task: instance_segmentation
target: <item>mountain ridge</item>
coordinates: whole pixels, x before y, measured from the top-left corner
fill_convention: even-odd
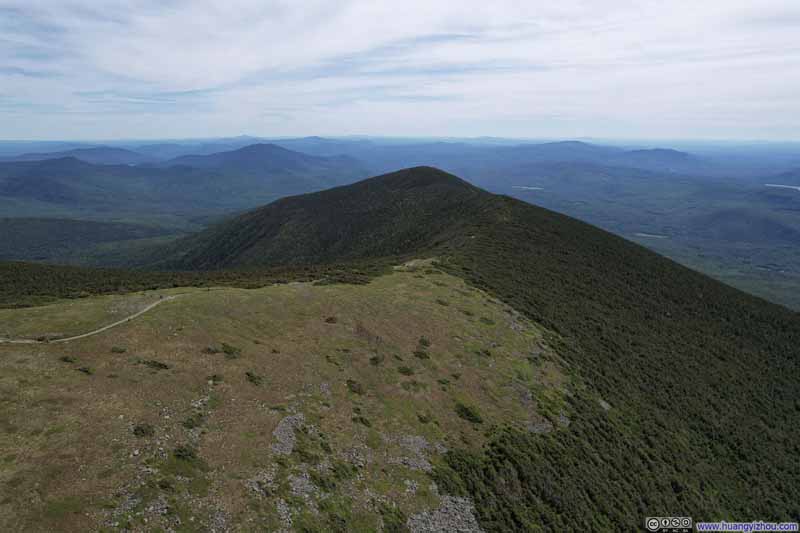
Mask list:
[[[183,164],[159,165],[96,164],[84,161],[74,156],[32,161],[0,161],[0,197],[56,204],[59,209],[73,207],[79,210],[90,208],[119,209],[142,205],[157,212],[167,209],[223,209],[247,207],[282,196],[326,188],[365,177],[366,173],[357,161],[343,157],[317,157],[285,150],[276,146],[256,145],[242,149],[205,156],[193,156],[176,160]]]
[[[327,156],[315,156],[284,148],[276,144],[270,143],[257,143],[233,150],[217,152],[205,155],[187,155],[174,158],[162,163],[162,166],[171,166],[182,165],[203,168],[219,168],[225,166],[238,170],[255,171],[271,170],[275,167],[280,166],[292,168],[298,170],[310,162],[322,162],[341,161],[343,157],[351,161],[355,160],[346,156],[335,157]]]
[[[17,156],[13,156],[0,158],[0,161],[39,161],[72,157],[88,163],[113,165],[124,164],[140,164],[153,161],[150,157],[128,149],[115,147],[102,146],[86,148],[78,148],[61,152],[41,153],[27,153]]]
[[[215,269],[247,266],[256,267],[307,262],[318,263],[320,258],[354,259],[378,254],[397,255],[413,249],[425,239],[415,230],[420,227],[444,229],[441,219],[450,210],[459,208],[484,192],[459,178],[431,167],[415,167],[320,192],[281,199],[186,239],[176,246],[184,248],[180,259],[158,264],[180,269]],[[373,216],[392,222],[380,227],[363,224],[363,218]],[[265,239],[276,239],[268,247],[275,250],[268,253],[259,246]],[[277,261],[262,260],[269,253],[278,253]],[[302,239],[305,250],[295,244]],[[433,212],[425,209],[436,204]],[[356,242],[351,249],[348,240]]]

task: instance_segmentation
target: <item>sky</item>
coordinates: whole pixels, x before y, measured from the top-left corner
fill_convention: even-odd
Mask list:
[[[457,0],[331,0],[139,0],[0,0],[0,139],[90,139],[212,137],[244,134],[266,136],[351,135],[549,138],[710,139],[800,140],[800,3],[796,0]]]

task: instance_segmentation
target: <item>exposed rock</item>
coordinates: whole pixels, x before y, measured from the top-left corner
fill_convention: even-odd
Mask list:
[[[285,417],[280,421],[273,434],[276,440],[271,446],[273,452],[280,455],[290,455],[294,449],[296,441],[295,431],[303,426],[305,419],[303,413],[299,413]]]
[[[246,481],[245,484],[252,492],[262,497],[267,497],[274,493],[276,486],[274,478],[275,476],[275,468],[274,465],[268,470],[263,470],[259,472],[252,478]]]
[[[203,397],[196,400],[191,401],[191,407],[197,410],[205,410],[207,406],[209,401],[209,397],[207,396]]]
[[[427,472],[432,471],[432,465],[425,457],[417,456],[410,457],[406,456],[404,457],[393,457],[388,460],[389,464],[397,464],[402,465],[412,470]]]
[[[407,435],[403,435],[399,439],[395,439],[384,437],[387,442],[395,442],[409,454],[401,457],[388,458],[389,464],[401,464],[409,468],[426,472],[432,471],[432,466],[429,460],[429,453],[435,448],[437,452],[443,448],[446,452],[446,448],[437,446],[433,448],[423,436]]]
[[[330,384],[326,382],[322,382],[319,386],[319,390],[322,395],[326,397],[330,397],[331,395],[331,388]]]
[[[211,516],[211,521],[209,529],[210,533],[226,533],[230,531],[228,515],[224,511],[220,510],[216,510]]]
[[[373,461],[373,451],[365,445],[361,445],[358,445],[344,451],[342,454],[343,459],[360,469]]]
[[[146,510],[147,513],[153,515],[166,515],[169,511],[169,507],[166,500],[163,495],[160,496],[149,505]]]
[[[412,516],[407,520],[407,526],[412,533],[478,533],[483,531],[475,517],[474,506],[470,500],[466,498],[446,496],[442,496],[439,508],[435,510],[423,512]]]
[[[548,420],[544,420],[540,422],[529,422],[526,427],[529,432],[539,434],[548,433],[552,431],[554,427],[552,423]]]
[[[141,504],[142,499],[126,489],[124,489],[117,495],[121,497],[120,503],[117,506],[110,514],[108,525],[115,527],[133,511],[137,506]]]
[[[288,478],[292,495],[303,499],[307,502],[311,502],[312,498],[316,494],[318,490],[311,480],[309,474],[306,472],[302,472],[298,475],[289,475]]]
[[[278,499],[276,502],[276,508],[281,524],[281,528],[277,533],[289,533],[292,528],[293,522],[290,508],[286,501],[282,499]]]

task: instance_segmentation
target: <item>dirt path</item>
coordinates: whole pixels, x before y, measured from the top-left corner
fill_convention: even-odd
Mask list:
[[[178,298],[180,295],[168,296],[153,303],[147,306],[141,310],[131,315],[120,320],[89,332],[83,334],[62,338],[44,341],[28,339],[8,339],[0,338],[0,344],[51,344],[68,342],[88,337],[101,333],[110,329],[128,322],[151,310],[162,303]]]

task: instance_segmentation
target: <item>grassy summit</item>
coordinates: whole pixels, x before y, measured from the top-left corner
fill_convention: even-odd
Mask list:
[[[283,397],[283,407],[294,405],[283,428],[323,427],[305,402],[323,368],[340,378],[332,390],[336,424],[323,431],[332,454],[329,463],[321,440],[307,451],[337,472],[335,457],[347,463],[338,478],[316,478],[309,454],[286,461],[264,452],[284,416],[251,430],[257,442],[225,446],[211,438],[177,454],[199,463],[193,471],[213,495],[229,495],[221,511],[235,523],[244,518],[236,482],[218,477],[255,453],[264,472],[263,484],[278,483],[253,512],[326,529],[367,529],[387,524],[415,528],[424,515],[474,517],[484,530],[637,530],[646,516],[688,515],[700,520],[800,519],[800,464],[797,460],[800,414],[797,347],[800,343],[799,315],[731,288],[587,224],[506,197],[489,194],[441,171],[423,167],[381,176],[349,186],[278,201],[180,243],[160,265],[180,269],[210,269],[204,273],[107,273],[111,279],[136,287],[211,283],[252,284],[280,279],[315,279],[318,285],[293,285],[253,292],[197,292],[159,307],[136,323],[86,340],[80,351],[94,373],[88,382],[72,382],[86,372],[67,372],[70,390],[87,391],[105,373],[124,375],[107,351],[131,327],[138,331],[123,344],[138,346],[132,368],[150,369],[158,378],[225,375],[225,370],[197,359],[198,349],[236,368],[236,407],[222,418],[234,425]],[[399,477],[376,478],[376,468],[347,455],[338,439],[361,435],[379,451],[400,441],[369,438],[370,432],[397,435],[389,426],[427,439],[425,476],[403,474],[423,500],[397,501]],[[38,278],[23,264],[7,269],[6,288],[25,287],[27,299],[49,297],[55,290],[30,281]],[[90,286],[94,292],[115,291],[99,277],[49,267],[52,274],[63,273],[58,296]],[[354,478],[377,495],[361,516],[345,513],[354,506],[339,499]],[[305,476],[313,491],[334,495],[329,505],[315,496],[291,500],[292,479]],[[177,382],[138,395],[141,402],[166,402]],[[61,362],[36,358],[33,371],[61,377]],[[387,265],[437,258],[413,272],[391,272]],[[180,465],[167,456],[153,467],[166,479]],[[415,417],[404,411],[406,394],[426,401]],[[25,352],[3,346],[6,366],[25,359]],[[31,374],[8,379],[9,390],[33,379]],[[420,433],[435,419],[445,435]],[[323,284],[349,279],[372,282],[358,286]],[[278,354],[261,348],[275,339],[280,334]],[[9,451],[9,464],[16,465],[19,452]],[[164,494],[172,509],[184,505]],[[21,427],[15,414],[5,424]],[[123,442],[119,457],[132,453]],[[284,474],[289,488],[274,480]],[[244,470],[232,478],[248,481]],[[75,432],[88,422],[74,422]]]
[[[0,311],[0,318],[23,315],[2,333],[14,337],[30,337],[33,318],[41,328],[73,334],[116,320],[121,306],[133,312],[160,295],[175,297],[132,322],[72,343],[0,346],[4,406],[0,444],[5,492],[0,514],[3,530],[175,529],[204,531],[220,523],[235,529],[253,523],[255,530],[278,530],[290,518],[296,529],[370,531],[393,519],[400,527],[454,501],[475,522],[475,510],[467,499],[452,500],[437,491],[429,474],[448,448],[468,448],[477,452],[488,439],[486,432],[501,424],[550,432],[571,381],[555,353],[549,350],[539,327],[485,293],[424,263],[399,268],[367,285],[286,284],[257,289],[182,289],[79,300],[87,315],[72,331],[60,329],[77,304],[69,301],[31,309]],[[25,501],[35,492],[39,502],[29,507]]]

